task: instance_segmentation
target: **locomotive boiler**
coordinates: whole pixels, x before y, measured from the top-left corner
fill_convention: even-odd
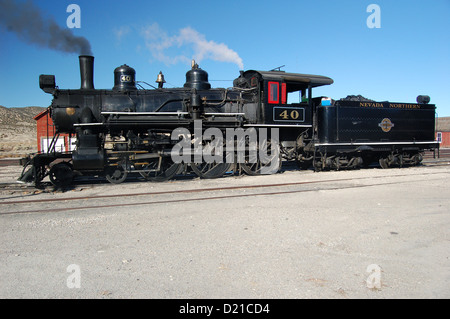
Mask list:
[[[296,161],[301,168],[312,167],[316,170],[354,168],[376,162],[382,167],[420,164],[424,150],[433,150],[439,146],[434,140],[435,128],[435,105],[429,104],[429,96],[418,96],[417,103],[392,103],[350,98],[335,100],[322,96],[314,97],[312,92],[315,87],[333,84],[333,79],[324,76],[276,71],[242,70],[230,88],[212,88],[208,79],[208,74],[193,61],[184,85],[179,88],[165,88],[163,73],[158,74],[157,87],[145,89],[146,82],[136,81],[136,71],[125,64],[114,69],[114,85],[112,89],[94,89],[94,56],[79,56],[81,83],[80,89],[58,89],[54,75],[40,75],[39,84],[42,91],[54,95],[49,111],[55,126],[55,142],[60,134],[70,134],[76,141],[75,150],[68,152],[57,152],[54,147],[43,153],[34,154],[23,160],[24,168],[19,181],[39,184],[47,175],[55,186],[69,185],[76,175],[103,176],[112,183],[122,183],[129,174],[139,174],[148,181],[164,181],[190,169],[203,178],[217,178],[230,171],[243,171],[252,175],[278,172],[283,160]],[[215,156],[196,156],[199,150]],[[182,153],[174,154],[183,145]],[[252,136],[258,137],[255,144]]]

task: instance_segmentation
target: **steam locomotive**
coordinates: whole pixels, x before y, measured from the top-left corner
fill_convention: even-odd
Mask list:
[[[54,75],[40,75],[39,84],[42,91],[54,95],[49,110],[56,132],[48,152],[31,155],[22,161],[24,168],[19,181],[39,184],[47,175],[55,186],[70,185],[75,175],[104,176],[112,183],[122,183],[129,174],[135,173],[150,181],[164,181],[190,169],[202,178],[217,178],[230,171],[243,171],[249,175],[270,174],[279,171],[283,160],[295,161],[301,169],[312,167],[316,170],[355,168],[377,162],[382,168],[420,164],[424,150],[433,150],[439,146],[435,141],[435,107],[428,96],[419,95],[416,103],[377,102],[360,97],[350,96],[344,99],[336,100],[321,96],[313,97],[312,88],[333,84],[333,79],[324,76],[283,72],[279,70],[265,71],[248,70],[240,71],[231,88],[211,88],[207,72],[201,69],[194,61],[186,75],[186,82],[182,88],[164,88],[164,75],[159,72],[156,88],[145,82],[136,81],[136,71],[125,64],[114,69],[114,87],[109,90],[94,88],[94,56],[79,56],[81,89],[58,89]],[[65,133],[75,137],[76,147],[72,152],[58,152],[54,146],[59,134]],[[150,85],[152,89],[144,89],[143,85]],[[289,100],[296,95],[294,102]]]

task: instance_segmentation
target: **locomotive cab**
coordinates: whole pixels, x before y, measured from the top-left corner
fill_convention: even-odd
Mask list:
[[[333,83],[332,79],[324,76],[294,73],[289,73],[281,71],[259,71],[249,70],[241,74],[241,77],[235,80],[235,85],[251,87],[257,87],[259,91],[260,101],[260,113],[258,119],[258,124],[277,127],[311,127],[313,110],[316,101],[312,96],[312,88]],[[297,91],[299,98],[295,99],[293,103],[289,103],[291,98]]]

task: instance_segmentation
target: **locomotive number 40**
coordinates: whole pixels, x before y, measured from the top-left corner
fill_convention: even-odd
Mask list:
[[[120,77],[121,82],[131,82],[131,76],[129,75],[121,75],[121,79]]]
[[[299,122],[303,122],[304,120],[304,116],[305,110],[304,108],[286,107],[274,107],[273,110],[273,120],[276,121],[282,121]]]

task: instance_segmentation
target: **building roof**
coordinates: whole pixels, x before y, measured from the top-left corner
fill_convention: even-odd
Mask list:
[[[49,109],[47,109],[34,116],[34,120],[38,121],[41,118],[49,113]]]
[[[445,132],[450,132],[450,117],[441,117],[436,119],[436,131]]]

